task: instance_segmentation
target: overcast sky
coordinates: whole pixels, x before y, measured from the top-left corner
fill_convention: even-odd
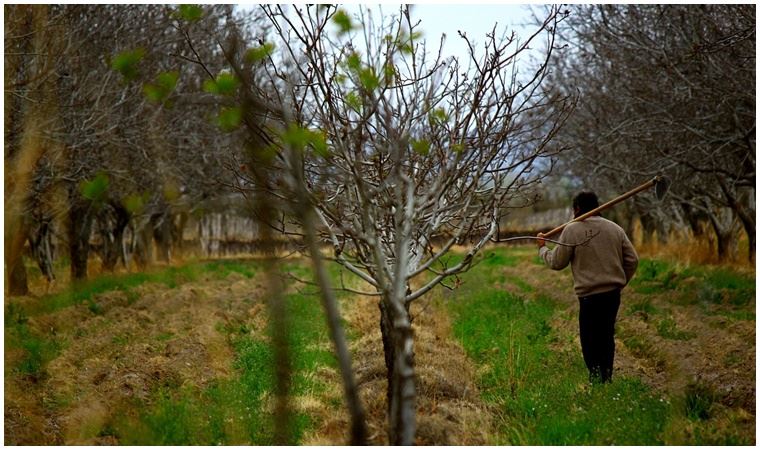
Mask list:
[[[532,22],[531,5],[507,3],[469,4],[425,3],[412,4],[412,18],[421,21],[420,28],[427,43],[428,52],[437,51],[442,33],[446,35],[443,54],[444,57],[451,55],[458,57],[462,63],[466,66],[467,48],[464,40],[459,37],[458,31],[465,33],[482,57],[486,33],[490,33],[496,24],[497,38],[515,31],[519,41],[526,39],[537,28]],[[383,3],[379,8],[377,3],[352,2],[342,4],[349,14],[358,14],[360,7],[373,9],[373,14],[381,8],[384,15],[397,15],[400,3]],[[530,48],[537,50],[542,49],[543,41],[539,39]],[[539,8],[541,4],[533,4],[533,8]],[[525,59],[532,55],[526,54]]]
[[[460,5],[456,4],[418,4],[413,7],[412,12],[413,16],[421,20],[421,27],[427,40],[437,42],[444,32],[447,36],[445,51],[458,55],[466,55],[466,47],[462,39],[458,36],[457,31],[461,31],[480,46],[485,41],[485,34],[490,32],[496,24],[497,36],[514,31],[521,37],[527,35],[529,29],[536,28],[523,26],[530,21],[530,10],[528,6],[511,4]]]

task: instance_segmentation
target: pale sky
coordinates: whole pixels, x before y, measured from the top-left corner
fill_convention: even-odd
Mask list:
[[[532,22],[531,7],[540,8],[541,4],[490,3],[483,4],[425,3],[412,4],[412,18],[420,21],[420,28],[427,43],[428,52],[437,51],[441,35],[446,33],[446,39],[443,50],[443,57],[452,55],[458,57],[463,66],[467,66],[467,46],[459,36],[458,31],[463,31],[474,45],[477,52],[482,58],[486,32],[490,33],[496,24],[497,38],[515,31],[520,42],[526,39],[537,28]],[[360,6],[377,11],[378,3],[350,2],[341,5],[350,14],[358,14]],[[384,15],[398,14],[399,3],[382,3],[380,6]],[[543,48],[543,40],[537,39],[530,49],[539,50]],[[520,59],[524,62],[533,55],[527,53]]]
[[[521,37],[527,34],[529,29],[536,28],[522,26],[530,21],[530,11],[528,6],[512,4],[483,4],[479,5],[445,4],[418,4],[413,7],[412,14],[421,20],[421,27],[428,41],[438,42],[442,33],[446,33],[447,38],[444,50],[458,56],[466,54],[466,46],[456,31],[460,30],[466,34],[470,40],[478,44],[477,48],[482,48],[486,33],[490,32],[496,23],[497,37],[505,32],[510,33],[514,30]]]

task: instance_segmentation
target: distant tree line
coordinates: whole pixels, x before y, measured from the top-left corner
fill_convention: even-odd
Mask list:
[[[664,204],[653,203],[651,196],[640,195],[619,208],[628,209],[623,216],[639,217],[646,236],[656,232],[660,239],[666,240],[671,229],[689,230],[693,236],[709,236],[720,259],[736,259],[739,233],[746,232],[750,261],[755,258],[756,32],[756,5],[638,5],[570,6],[568,19],[558,27],[560,50],[555,52],[550,87],[558,93],[578,95],[578,106],[557,138],[571,150],[564,153],[558,163],[561,174],[569,174],[611,196],[624,191],[658,174],[668,175],[674,183]]]
[[[180,244],[182,227],[190,213],[202,213],[203,201],[233,191],[224,185],[230,158],[218,149],[227,148],[237,139],[234,133],[220,133],[217,118],[208,120],[219,100],[215,94],[202,90],[208,70],[219,73],[224,61],[216,40],[243,29],[231,6],[218,5],[202,8],[204,21],[191,28],[182,26],[176,8],[164,5],[5,5],[5,212],[5,256],[9,293],[26,294],[27,282],[21,253],[29,246],[44,275],[52,280],[54,255],[69,259],[73,281],[86,278],[89,257],[97,253],[105,270],[113,270],[119,262],[127,267],[132,259],[141,268],[154,259],[169,260],[171,249]],[[203,67],[194,62],[200,58],[206,63]],[[93,240],[98,242],[97,248],[89,248]]]

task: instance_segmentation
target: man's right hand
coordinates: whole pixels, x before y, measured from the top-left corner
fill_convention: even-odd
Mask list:
[[[543,238],[546,236],[542,233],[538,233],[537,237],[540,238],[536,240],[537,244],[537,246],[539,249],[545,246],[545,241]]]

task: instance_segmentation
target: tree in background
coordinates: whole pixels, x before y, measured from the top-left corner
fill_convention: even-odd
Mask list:
[[[620,192],[662,172],[674,179],[669,201],[659,207],[644,196],[636,197],[633,207],[638,213],[645,231],[657,230],[660,238],[666,238],[670,225],[701,232],[699,222],[708,222],[715,237],[720,259],[734,259],[739,229],[743,228],[748,237],[749,257],[754,260],[755,230],[755,7],[751,5],[595,5],[571,7],[571,13],[558,32],[567,47],[557,54],[551,85],[559,94],[578,92],[579,106],[559,136],[560,141],[573,148],[563,159],[564,168],[603,191]]]
[[[7,5],[4,10],[6,16],[5,37],[5,110],[6,212],[6,266],[9,271],[9,293],[26,293],[22,252],[27,241],[44,274],[52,281],[53,237],[67,248],[73,280],[85,279],[91,250],[95,250],[105,270],[113,270],[120,260],[127,268],[132,255],[140,267],[150,263],[155,241],[159,260],[168,260],[181,232],[179,216],[191,214],[206,199],[231,191],[222,184],[227,163],[226,153],[216,151],[235,142],[236,136],[219,132],[215,123],[196,111],[218,100],[211,94],[199,93],[207,75],[190,59],[202,57],[213,71],[224,63],[214,40],[209,40],[208,29],[178,29],[177,9],[169,6],[107,5]],[[220,5],[205,8],[205,25],[224,38],[226,22],[233,20],[232,7]],[[193,35],[194,49],[181,48]],[[142,74],[153,74],[153,78],[134,82]]]

